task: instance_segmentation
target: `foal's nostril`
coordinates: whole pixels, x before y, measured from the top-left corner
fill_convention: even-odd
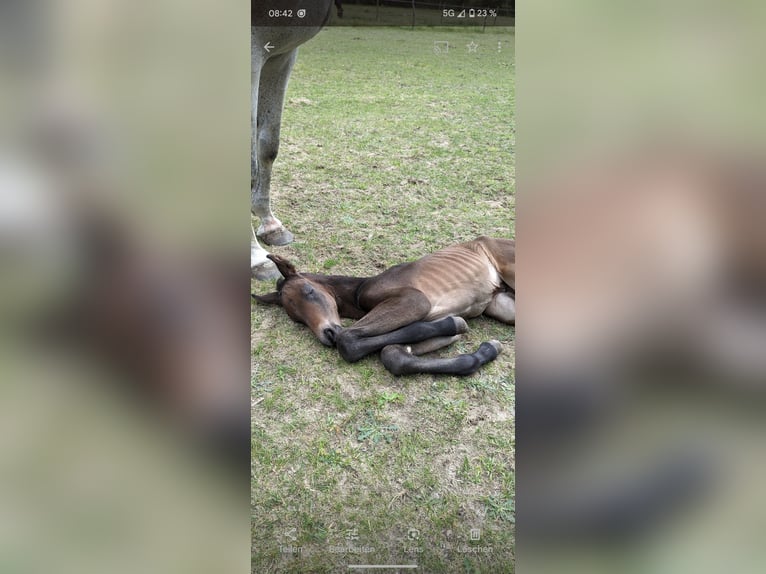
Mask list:
[[[336,330],[332,328],[325,328],[323,332],[328,341],[333,345],[336,343],[336,339],[337,335]]]

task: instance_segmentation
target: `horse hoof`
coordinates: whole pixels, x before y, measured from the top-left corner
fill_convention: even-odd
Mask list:
[[[294,238],[293,234],[284,227],[281,227],[277,229],[263,234],[259,234],[258,237],[265,243],[272,246],[283,246],[293,242]]]
[[[407,363],[412,357],[410,348],[402,345],[392,344],[385,347],[381,350],[380,357],[384,366],[389,372],[395,376],[410,374],[410,372],[407,368]]]
[[[494,340],[489,340],[491,341],[487,341],[487,343],[496,349],[498,356],[501,352],[502,354],[503,347],[500,341]]]
[[[479,360],[479,366],[483,365],[491,361],[495,360],[502,351],[502,346],[500,342],[496,340],[493,340],[482,343],[476,352],[473,356]]]
[[[276,266],[272,261],[268,261],[268,262],[251,268],[251,276],[257,280],[262,281],[275,280],[281,278],[282,276]]]
[[[468,332],[469,328],[467,322],[462,317],[456,316],[452,316],[453,320],[455,324],[455,334],[463,334]]]

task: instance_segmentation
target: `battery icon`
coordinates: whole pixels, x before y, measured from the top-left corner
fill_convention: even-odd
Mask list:
[[[475,9],[469,9],[469,18],[474,18],[475,16]]]

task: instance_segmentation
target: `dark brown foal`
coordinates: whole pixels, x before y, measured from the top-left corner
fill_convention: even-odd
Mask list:
[[[298,273],[290,262],[278,256],[269,255],[285,278],[277,282],[277,291],[254,298],[263,303],[281,305],[293,320],[307,325],[323,345],[336,346],[344,359],[352,363],[380,349],[382,362],[393,374],[435,373],[469,375],[496,358],[501,349],[500,342],[492,341],[483,343],[476,352],[447,359],[426,358],[418,356],[450,344],[468,329],[464,319],[484,314],[507,324],[515,323],[515,245],[513,240],[482,237],[472,241],[455,245],[426,256],[416,261],[395,266],[374,277],[355,277]],[[340,324],[341,316],[359,320],[345,330]]]

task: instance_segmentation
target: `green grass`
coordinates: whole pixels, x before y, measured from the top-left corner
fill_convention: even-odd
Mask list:
[[[479,373],[467,378],[427,376],[393,378],[374,355],[349,365],[276,307],[252,306],[252,541],[254,572],[347,572],[347,563],[418,563],[420,572],[513,572],[514,518],[513,396],[514,329],[485,318],[474,319],[464,339],[440,352],[443,356],[475,350],[483,340],[499,339],[505,351]],[[291,246],[271,249],[290,258],[300,270],[370,276],[390,266],[480,234],[514,237],[513,33],[510,28],[488,30],[349,28],[328,28],[301,49],[286,97],[280,154],[273,173],[273,209],[297,237]],[[330,553],[330,547],[345,546],[348,529],[358,529],[353,545],[374,547],[368,555]],[[449,54],[434,54],[433,42],[450,41]],[[476,544],[493,547],[491,553],[457,552]],[[279,545],[301,546],[300,554],[282,554]],[[253,292],[264,293],[274,286],[253,281]],[[470,528],[481,528],[481,542],[469,541]],[[407,540],[409,527],[421,531],[417,544]],[[475,54],[464,48],[472,40],[480,45]]]

